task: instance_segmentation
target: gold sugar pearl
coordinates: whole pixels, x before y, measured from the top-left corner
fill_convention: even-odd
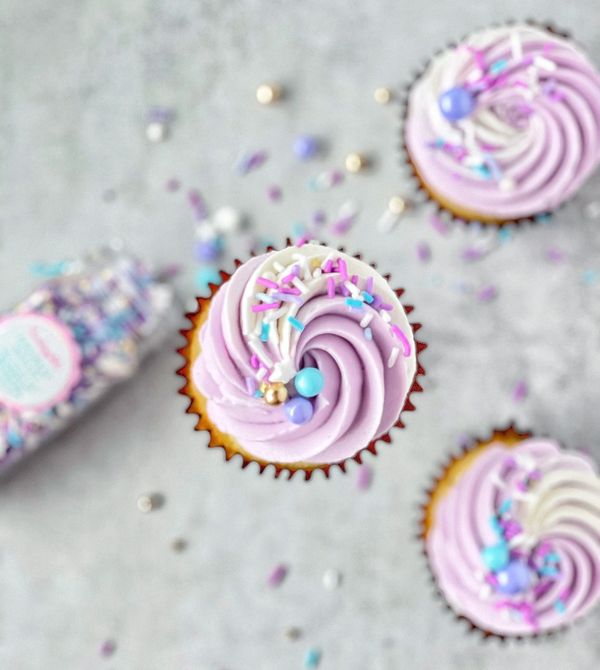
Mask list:
[[[256,91],[256,98],[259,103],[263,105],[269,105],[281,99],[283,91],[280,85],[272,83],[264,83],[259,86]]]
[[[357,173],[361,171],[367,167],[368,163],[367,159],[359,153],[353,152],[347,155],[345,161],[345,167],[348,172],[353,173]]]
[[[389,201],[388,208],[392,214],[399,216],[405,212],[408,206],[408,202],[401,196],[396,195],[392,197]]]
[[[280,382],[276,382],[268,385],[268,388],[264,392],[264,399],[267,403],[271,405],[278,405],[282,404],[287,400],[288,394],[287,388],[284,384]]]
[[[377,87],[374,92],[374,99],[377,103],[381,105],[385,105],[389,103],[392,98],[392,94],[391,90],[385,87]]]

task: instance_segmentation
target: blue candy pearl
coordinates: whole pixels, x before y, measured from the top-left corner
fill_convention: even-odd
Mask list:
[[[525,591],[531,586],[531,571],[527,563],[521,560],[512,560],[505,569],[496,573],[498,583],[497,590],[503,594],[512,595]]]
[[[309,421],[312,417],[314,412],[312,403],[308,399],[301,397],[295,397],[284,404],[283,408],[286,416],[289,421],[294,424],[301,425]]]
[[[319,150],[319,141],[313,136],[304,135],[296,138],[293,147],[295,155],[302,160],[307,160],[315,157]]]
[[[222,254],[223,248],[222,242],[218,237],[210,240],[201,240],[196,243],[195,251],[196,259],[199,261],[204,262],[216,260]]]
[[[324,384],[323,376],[319,369],[311,367],[307,367],[299,371],[294,378],[294,382],[296,390],[300,395],[306,398],[310,398],[319,394],[323,388]]]
[[[457,121],[470,115],[475,107],[475,98],[466,88],[458,86],[445,91],[439,98],[439,106],[442,113],[448,121]]]
[[[223,281],[218,270],[209,267],[205,267],[199,269],[196,275],[196,287],[203,292],[207,292],[209,288],[208,284],[211,283],[219,286]]]
[[[501,542],[495,545],[485,547],[482,551],[482,558],[488,569],[493,572],[497,572],[504,569],[508,564],[510,559],[508,546],[505,542]]]

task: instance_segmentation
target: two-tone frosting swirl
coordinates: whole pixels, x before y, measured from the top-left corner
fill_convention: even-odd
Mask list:
[[[513,220],[553,210],[574,194],[600,161],[600,75],[584,54],[571,42],[548,31],[525,25],[514,25],[478,32],[459,45],[436,56],[410,90],[405,131],[406,148],[416,169],[433,194],[455,207],[480,216],[484,220]],[[472,96],[473,110],[457,119],[443,111],[441,96],[459,89],[455,103],[464,102],[464,96]]]
[[[193,366],[192,381],[206,400],[207,415],[220,431],[232,436],[244,450],[260,460],[283,463],[305,462],[315,464],[336,463],[352,456],[395,425],[405,402],[417,370],[415,340],[403,306],[385,279],[373,268],[354,257],[314,243],[261,255],[243,264],[212,298],[207,320],[200,333],[201,352]],[[267,405],[257,388],[262,382],[287,384],[292,396],[294,375],[306,367],[319,369],[325,384],[314,400],[314,413],[309,421],[299,426],[287,419],[281,405]]]
[[[426,549],[431,568],[439,588],[456,613],[465,617],[482,630],[502,636],[525,636],[558,628],[584,615],[600,599],[600,479],[592,463],[582,455],[563,451],[554,441],[531,438],[511,447],[497,441],[466,456],[471,460],[435,503],[429,528],[426,534]]]

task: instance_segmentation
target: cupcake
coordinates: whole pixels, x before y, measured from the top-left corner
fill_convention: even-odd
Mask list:
[[[515,24],[476,32],[459,44],[436,55],[408,90],[405,110],[404,145],[407,159],[421,186],[438,205],[459,219],[494,224],[514,222],[550,213],[574,195],[600,162],[600,75],[583,51],[569,40],[548,29],[524,24]]]
[[[554,441],[522,434],[510,429],[494,433],[490,440],[479,442],[449,462],[429,493],[422,522],[422,537],[429,566],[440,594],[458,617],[463,618],[486,636],[523,638],[551,632],[568,626],[588,613],[600,599],[600,479],[593,463],[582,454],[565,451]]]
[[[300,469],[308,479],[317,468],[328,474],[332,464],[344,468],[348,458],[361,462],[361,453],[365,448],[374,453],[377,440],[390,442],[389,430],[394,426],[402,427],[401,412],[415,409],[409,398],[412,391],[422,391],[416,377],[424,372],[416,357],[425,345],[414,340],[419,324],[410,325],[406,314],[413,309],[400,303],[401,289],[392,289],[385,278],[359,258],[314,242],[267,252],[239,265],[233,275],[222,272],[224,283],[219,287],[213,286],[210,299],[198,298],[198,310],[189,316],[192,328],[182,331],[188,343],[180,351],[186,362],[179,372],[187,380],[181,392],[192,400],[187,411],[200,416],[196,429],[210,432],[209,447],[223,447],[227,459],[239,453],[244,466],[256,461],[261,471],[273,464],[276,476],[287,470],[290,477]]]

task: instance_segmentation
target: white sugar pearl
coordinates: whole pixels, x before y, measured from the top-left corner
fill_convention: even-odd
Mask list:
[[[500,190],[505,191],[505,192],[514,190],[516,185],[515,180],[509,177],[504,177],[499,181],[499,186]]]
[[[155,143],[161,142],[166,139],[167,131],[166,126],[162,123],[155,121],[149,123],[146,127],[146,136],[149,141]]]
[[[213,224],[218,231],[224,233],[229,233],[237,231],[241,226],[243,218],[239,211],[232,207],[226,206],[220,208],[214,213],[213,220]]]

